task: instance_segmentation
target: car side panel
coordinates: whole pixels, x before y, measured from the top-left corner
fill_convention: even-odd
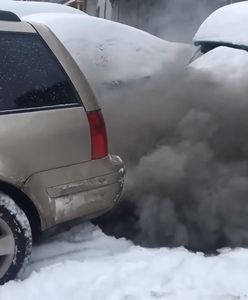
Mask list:
[[[0,178],[20,187],[33,174],[46,170],[79,163],[91,159],[91,143],[90,132],[87,117],[83,107],[72,107],[74,108],[53,109],[22,113],[13,113],[0,116]]]
[[[44,230],[54,225],[80,217],[88,218],[92,215],[96,215],[113,207],[115,203],[118,199],[122,190],[124,171],[123,163],[119,157],[110,155],[102,159],[94,160],[83,163],[46,171],[35,174],[28,179],[22,189],[24,193],[28,195],[37,206],[42,222],[42,229]]]

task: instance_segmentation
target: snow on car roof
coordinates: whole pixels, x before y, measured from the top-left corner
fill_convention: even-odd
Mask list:
[[[200,27],[196,34],[194,38],[194,43],[198,44],[205,41],[218,42],[234,44],[239,45],[248,46],[248,1],[246,1],[225,6],[217,10],[206,19]]]
[[[108,89],[113,89],[133,80],[146,80],[159,71],[168,72],[167,66],[180,60],[183,53],[185,65],[189,59],[192,52],[192,46],[181,44],[171,43],[129,26],[95,17],[59,13],[57,14],[41,14],[31,15],[23,18],[23,20],[30,21],[39,22],[47,25],[65,46],[86,76],[95,92],[98,96]]]
[[[1,4],[0,9],[3,10],[10,11],[14,13],[20,17],[20,18],[27,15],[38,13],[67,13],[80,14],[87,15],[81,11],[68,6],[52,3],[45,2],[25,1],[16,1],[4,0],[6,1],[1,1]]]

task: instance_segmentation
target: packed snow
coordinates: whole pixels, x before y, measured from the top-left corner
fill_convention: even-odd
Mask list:
[[[74,228],[67,232],[54,237],[48,238],[34,248],[31,262],[22,280],[9,282],[0,288],[0,299],[9,300],[42,300],[46,299],[55,300],[80,300],[84,299],[105,300],[128,300],[164,299],[177,300],[185,299],[196,300],[242,300],[247,299],[248,295],[247,277],[248,273],[248,250],[240,249],[232,250],[224,249],[219,256],[205,256],[201,253],[191,253],[183,248],[171,249],[164,248],[158,249],[148,249],[136,246],[124,239],[117,239],[104,235],[99,228],[88,223]]]
[[[236,3],[229,5],[223,7],[217,10],[206,19],[200,27],[194,38],[194,42],[197,43],[204,41],[221,42],[235,44],[239,45],[248,46],[248,38],[247,34],[248,28],[248,1],[243,1],[245,2]]]

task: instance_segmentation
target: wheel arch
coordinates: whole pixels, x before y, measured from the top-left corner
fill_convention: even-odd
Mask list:
[[[2,192],[6,194],[13,199],[13,200],[24,212],[29,220],[32,231],[32,234],[34,238],[38,236],[40,234],[41,230],[41,221],[40,216],[36,207],[33,202],[22,190],[11,184],[7,182],[0,179],[0,192]]]

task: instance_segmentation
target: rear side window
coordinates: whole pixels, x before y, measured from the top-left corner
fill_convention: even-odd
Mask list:
[[[0,111],[4,111],[37,108],[41,108],[65,105],[79,104],[80,102],[77,94],[72,84],[61,66],[54,55],[42,39],[37,34],[4,33],[0,33]]]

